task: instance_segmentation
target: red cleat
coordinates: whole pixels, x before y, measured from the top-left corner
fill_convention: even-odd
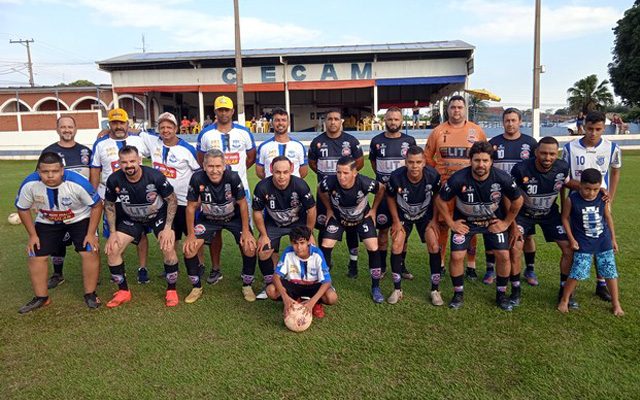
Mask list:
[[[130,301],[131,299],[131,295],[130,291],[126,290],[118,290],[114,295],[114,297],[105,305],[109,308],[114,308],[119,306]]]

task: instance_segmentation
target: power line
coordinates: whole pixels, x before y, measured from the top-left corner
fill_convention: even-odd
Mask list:
[[[9,43],[12,44],[21,44],[26,46],[27,52],[28,62],[27,64],[29,72],[29,82],[31,87],[34,87],[33,71],[33,67],[31,58],[30,47],[30,43],[34,43],[34,39],[22,39],[18,40],[10,40]]]

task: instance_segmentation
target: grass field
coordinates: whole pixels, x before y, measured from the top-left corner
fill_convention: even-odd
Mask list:
[[[291,333],[282,325],[281,304],[268,301],[246,303],[241,297],[240,256],[227,235],[223,258],[224,279],[214,287],[205,284],[205,295],[198,303],[166,309],[164,305],[165,281],[157,276],[162,268],[156,243],[151,243],[151,284],[141,287],[132,282],[133,301],[117,309],[89,311],[83,303],[79,259],[75,253],[67,257],[64,284],[50,292],[52,305],[21,317],[16,310],[32,297],[24,248],[26,234],[22,226],[10,226],[4,217],[13,211],[13,198],[22,179],[33,169],[34,162],[0,162],[0,239],[3,243],[0,258],[0,378],[0,399],[166,399],[245,398],[276,399],[311,398],[317,399],[402,398],[410,399],[469,398],[567,399],[640,398],[640,271],[639,220],[640,152],[625,152],[622,180],[613,210],[621,249],[618,256],[622,305],[627,315],[615,319],[607,304],[593,296],[594,280],[579,286],[577,298],[583,308],[566,316],[555,311],[559,252],[555,245],[543,243],[538,234],[538,270],[541,286],[523,288],[523,305],[512,313],[500,312],[494,305],[494,288],[466,281],[465,307],[460,311],[432,307],[428,300],[428,270],[426,252],[413,235],[407,263],[417,279],[403,282],[405,300],[397,305],[374,305],[369,297],[365,250],[361,249],[360,276],[355,282],[346,278],[347,251],[340,245],[334,253],[334,283],[340,297],[337,307],[327,307],[327,316],[302,334]],[[105,267],[97,293],[106,301],[114,290]],[[190,291],[182,260],[178,290],[182,298]],[[134,250],[130,249],[126,258],[130,280],[135,282]],[[451,283],[447,278],[442,287],[446,302],[451,296]],[[388,277],[381,283],[387,296],[393,285]],[[479,257],[479,271],[484,271],[483,257]]]

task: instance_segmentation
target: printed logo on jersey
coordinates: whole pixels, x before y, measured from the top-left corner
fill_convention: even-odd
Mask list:
[[[600,155],[597,156],[596,162],[598,166],[603,166],[605,163],[605,157]]]
[[[240,158],[240,154],[237,152],[233,152],[235,153],[225,153],[225,161],[227,165],[235,165],[239,164]]]
[[[327,232],[333,234],[338,232],[339,228],[337,225],[335,225],[331,224],[326,227]]]
[[[300,204],[299,197],[297,192],[293,192],[291,195],[291,207],[298,207]]]
[[[383,225],[387,223],[388,221],[388,219],[386,215],[382,214],[378,214],[376,217],[376,221],[378,225]]]
[[[88,165],[90,161],[89,150],[87,149],[82,149],[80,152],[81,163],[85,165]]]
[[[146,199],[149,203],[153,203],[155,201],[157,197],[157,193],[155,192],[148,192],[146,195]]]
[[[468,148],[464,147],[439,147],[440,158],[445,158],[464,159],[468,158]]]
[[[317,223],[320,225],[326,225],[327,220],[326,215],[322,214],[321,214],[317,216]]]
[[[156,162],[153,162],[153,168],[157,170],[162,173],[162,174],[168,178],[175,179],[177,176],[177,170],[164,164]]]
[[[51,210],[40,209],[39,212],[41,213],[42,217],[50,221],[55,222],[62,222],[66,220],[72,219],[75,215],[70,209],[61,211]]]
[[[206,231],[205,225],[199,224],[194,227],[194,233],[197,235],[201,235],[205,233]]]
[[[233,199],[233,195],[231,191],[231,185],[228,183],[226,183],[224,187],[225,197],[225,199],[229,201]]]
[[[111,168],[113,172],[120,170],[119,161],[112,161],[111,164]]]
[[[461,245],[465,243],[466,237],[465,235],[456,233],[454,235],[453,233],[452,239],[453,243],[457,245]]]
[[[342,156],[351,156],[351,151],[349,142],[345,141],[343,142],[342,143],[342,148],[341,152]]]
[[[410,145],[408,142],[403,142],[401,146],[401,156],[404,158],[406,158],[408,150],[408,149]]]
[[[525,143],[521,146],[520,158],[523,160],[529,159],[530,158],[531,150],[530,145]]]
[[[67,196],[60,198],[60,203],[64,206],[69,207],[72,203],[72,199],[69,197],[65,197]]]
[[[468,130],[467,141],[472,144],[476,142],[478,140],[476,132],[474,128],[471,128]]]

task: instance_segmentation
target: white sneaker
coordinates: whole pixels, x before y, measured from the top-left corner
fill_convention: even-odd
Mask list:
[[[444,305],[444,301],[442,300],[441,293],[437,290],[433,290],[435,291],[431,291],[430,296],[432,305],[436,306],[440,306]]]
[[[395,304],[399,302],[403,298],[403,294],[402,290],[398,289],[394,289],[390,296],[387,298],[387,302],[390,304]]]
[[[256,299],[259,300],[264,300],[268,299],[267,292],[266,294],[266,289],[263,288],[261,292],[260,293],[256,295]]]

